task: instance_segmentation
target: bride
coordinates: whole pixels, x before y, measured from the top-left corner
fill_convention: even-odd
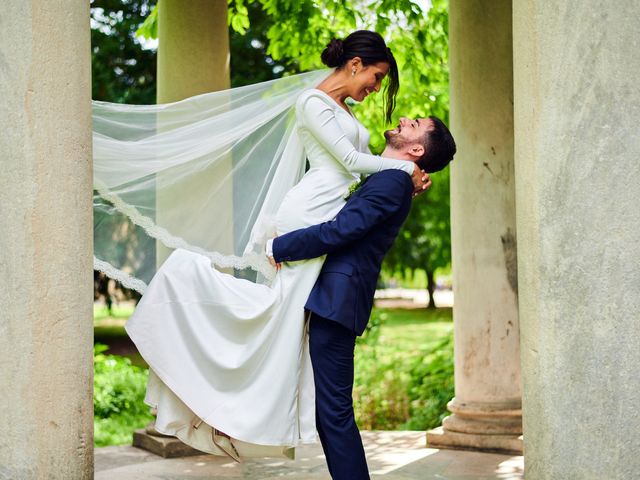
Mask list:
[[[176,248],[154,275],[134,313],[126,325],[126,330],[151,369],[145,402],[157,409],[156,431],[175,436],[197,449],[214,454],[226,454],[237,460],[244,455],[292,455],[295,445],[316,442],[314,388],[309,352],[304,305],[321,269],[324,258],[284,264],[271,282],[252,282],[212,268],[212,258],[187,248]],[[304,90],[295,101],[295,127],[309,166],[301,180],[282,197],[274,221],[275,233],[280,234],[332,219],[345,203],[344,196],[359,174],[369,174],[386,169],[400,169],[411,175],[417,192],[423,187],[423,174],[414,163],[371,155],[368,149],[369,134],[351,112],[345,100],[349,98],[359,102],[379,91],[384,77],[390,78],[386,94],[386,119],[390,120],[399,84],[396,60],[380,35],[369,31],[356,31],[342,40],[332,40],[322,54],[322,62],[335,69],[315,87]]]

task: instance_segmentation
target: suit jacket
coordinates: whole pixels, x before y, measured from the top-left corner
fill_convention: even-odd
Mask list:
[[[288,233],[274,239],[273,246],[273,257],[277,262],[302,260],[328,254],[320,274],[304,307],[320,316],[338,322],[361,336],[369,320],[378,276],[384,256],[391,246],[410,210],[413,187],[410,175],[400,170],[385,170],[370,176],[352,196],[334,220]]]

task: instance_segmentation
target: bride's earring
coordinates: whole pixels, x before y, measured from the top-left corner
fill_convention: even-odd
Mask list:
[[[356,70],[354,67],[352,70],[352,76],[355,76],[356,72]]]

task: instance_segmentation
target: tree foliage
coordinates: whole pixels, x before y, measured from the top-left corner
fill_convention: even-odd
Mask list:
[[[299,71],[290,59],[284,55],[276,60],[268,53],[267,48],[269,44],[268,31],[271,25],[272,20],[257,1],[247,5],[244,18],[247,22],[242,22],[240,30],[229,29],[231,83],[232,87],[247,85],[278,78],[285,74],[298,73]]]
[[[93,98],[118,103],[153,104],[156,100],[156,69],[157,49],[153,46],[144,47],[141,41],[157,39],[158,5],[157,0],[92,0],[91,5]],[[268,29],[272,25],[271,20],[257,1],[241,9],[245,17],[234,22],[238,30],[230,29],[229,36],[231,59],[231,85],[235,87],[277,78],[286,73],[297,73],[296,67],[284,56],[277,62],[266,51]]]
[[[156,95],[156,51],[142,48],[135,31],[142,25],[145,16],[151,14],[153,5],[147,0],[91,0],[92,90],[92,98],[96,100],[135,104],[154,104]]]

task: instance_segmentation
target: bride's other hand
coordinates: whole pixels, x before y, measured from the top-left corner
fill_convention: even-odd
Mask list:
[[[273,254],[273,241],[277,236],[277,234],[274,234],[272,239],[268,240],[267,244],[265,246],[265,253],[270,264],[278,271],[281,269],[282,264],[278,262],[275,261]]]
[[[431,180],[428,174],[415,165],[414,170],[412,176],[412,181],[414,186],[414,190],[413,195],[414,197],[420,194],[425,192],[431,185]]]

